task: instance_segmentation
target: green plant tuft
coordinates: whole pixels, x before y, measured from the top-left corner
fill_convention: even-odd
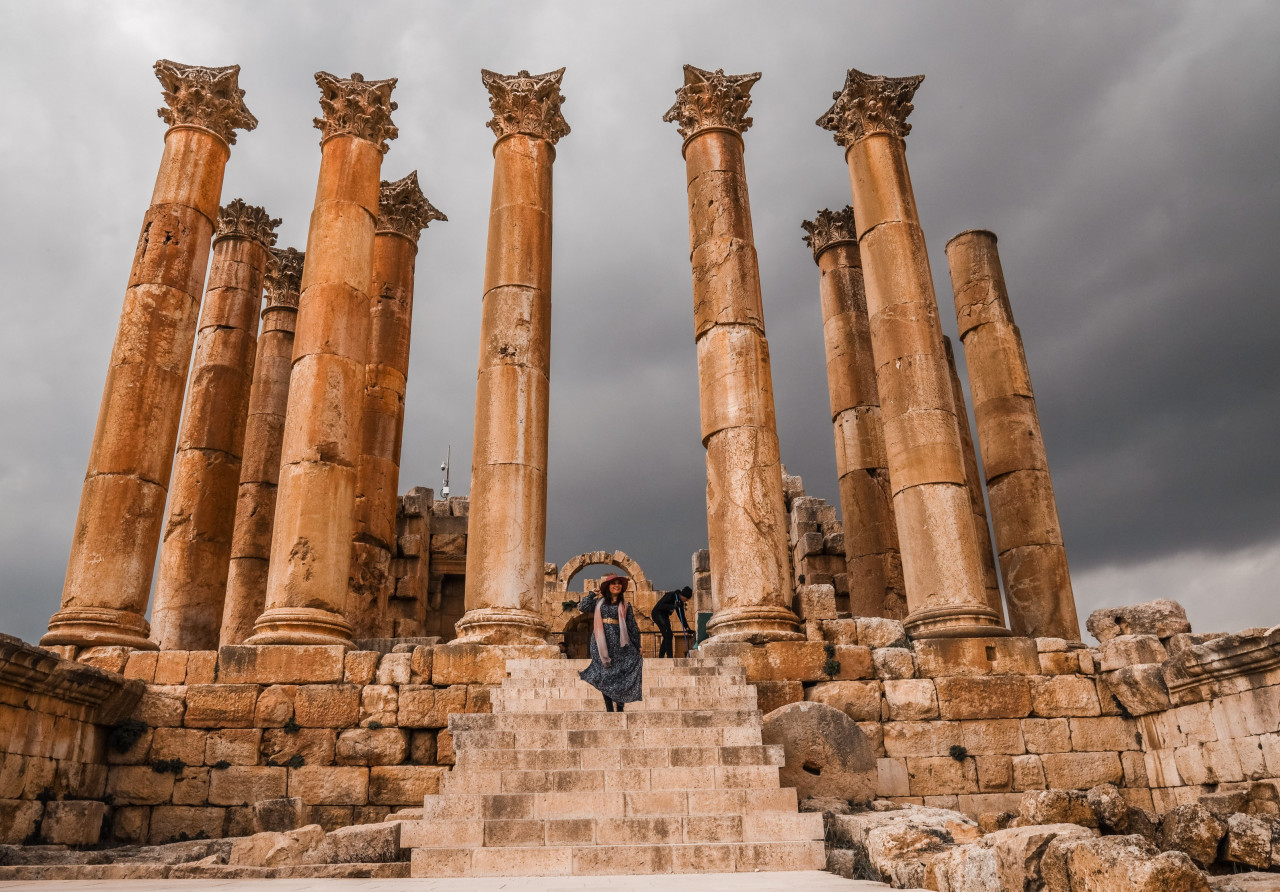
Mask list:
[[[377,720],[371,720],[367,722],[366,727],[371,730],[379,730],[385,727],[384,726],[383,723]]]
[[[282,726],[282,730],[287,734],[293,735],[299,733],[301,727],[292,715]]]
[[[224,770],[231,767],[231,763],[227,760],[223,759],[215,763],[212,768],[216,770]]]
[[[180,774],[186,768],[186,763],[180,758],[164,759],[154,761],[151,765],[153,772],[162,774],[169,773],[176,775]]]
[[[126,752],[136,745],[148,728],[147,724],[139,719],[127,718],[118,722],[111,727],[107,741],[109,749],[120,754]]]
[[[829,677],[833,677],[839,674],[841,670],[841,662],[829,656],[822,669],[823,673]]]
[[[967,748],[962,745],[952,745],[949,749],[949,753],[950,757],[957,761],[962,761],[968,756]]]
[[[304,757],[300,754],[295,754],[290,757],[285,764],[289,768],[297,769],[303,767],[305,763]]]

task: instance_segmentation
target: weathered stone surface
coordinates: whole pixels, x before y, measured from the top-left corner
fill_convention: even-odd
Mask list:
[[[310,684],[343,681],[346,649],[339,645],[278,645],[239,645],[222,647],[218,653],[218,681],[229,684]]]
[[[97,801],[82,800],[78,801],[54,801],[46,804],[40,828],[40,837],[46,844],[81,846],[97,845],[100,837],[104,819],[107,813],[107,804]]]
[[[1172,705],[1160,664],[1153,663],[1129,666],[1101,675],[1100,692],[1114,697],[1127,715],[1138,716],[1169,709]]]
[[[325,833],[320,825],[312,824],[292,831],[280,832],[267,831],[233,841],[227,863],[233,865],[274,867],[303,864],[308,853],[318,848],[325,841]]]
[[[399,806],[419,803],[425,796],[438,793],[441,782],[448,770],[442,766],[398,765],[374,767],[370,769],[369,788],[370,803]]]
[[[44,803],[33,800],[3,799],[0,803],[0,844],[13,845],[20,845],[34,832],[44,812]]]
[[[202,839],[221,836],[227,809],[214,807],[170,806],[158,806],[152,810],[149,825],[148,840],[151,845],[157,845],[192,839]]]
[[[363,805],[368,801],[369,783],[369,769],[360,767],[307,766],[289,770],[288,796],[301,798],[306,804],[323,805]]]
[[[901,621],[879,617],[858,617],[856,621],[858,638],[857,643],[873,649],[890,648],[907,648],[908,642]]]
[[[873,649],[871,653],[875,676],[883,680],[912,678],[915,674],[915,664],[913,652],[907,648],[895,647]]]
[[[332,729],[316,729],[304,728],[292,733],[283,729],[271,729],[264,732],[261,745],[264,759],[279,765],[288,764],[299,757],[304,765],[328,765],[334,761],[335,753],[336,732]]]
[[[403,762],[408,750],[408,732],[397,728],[387,728],[377,729],[358,728],[341,731],[338,736],[336,748],[336,758],[339,765],[395,765]]]
[[[1208,892],[1209,887],[1205,877],[1184,853],[1160,852],[1139,835],[1091,838],[1060,837],[1049,843],[1042,861],[1046,892]]]
[[[889,712],[889,717],[892,721],[909,722],[934,720],[940,716],[935,685],[933,679],[895,679],[884,681],[885,698]]]
[[[978,789],[977,764],[974,758],[956,758],[948,755],[939,757],[907,757],[907,769],[911,796],[935,797],[968,793]]]
[[[964,676],[940,677],[935,679],[941,717],[945,719],[956,719],[1021,718],[1030,714],[1032,705],[1028,678],[1017,676],[1005,676],[993,675],[968,677]]]
[[[212,728],[246,728],[254,725],[255,707],[259,692],[258,686],[253,684],[213,684],[188,686],[186,693],[186,711],[184,722],[187,727]]]
[[[1264,869],[1272,865],[1271,857],[1274,831],[1274,822],[1246,814],[1234,814],[1226,819],[1227,831],[1227,842],[1225,854],[1227,860]]]
[[[1161,663],[1168,658],[1167,652],[1159,637],[1152,634],[1124,634],[1104,641],[1099,649],[1098,668],[1104,672],[1117,670],[1126,666],[1147,663]]]
[[[287,787],[287,770],[282,767],[232,766],[224,769],[214,769],[210,774],[208,801],[212,805],[232,806],[249,805],[263,799],[269,800],[284,797]]]
[[[1019,811],[1020,818],[1023,824],[1057,824],[1070,823],[1092,828],[1098,828],[1098,817],[1088,803],[1086,794],[1072,790],[1051,790],[1025,793],[1021,801]]]
[[[1092,679],[1076,675],[1058,675],[1054,676],[1038,676],[1030,678],[1032,707],[1035,715],[1043,717],[1084,716],[1095,716],[1101,713],[1096,687]]]
[[[1048,844],[1058,837],[1088,838],[1094,834],[1089,829],[1070,823],[1000,829],[987,834],[978,842],[955,847],[933,862],[940,892],[1018,892],[1043,889],[1044,882],[1041,870],[1042,859]]]
[[[1184,852],[1202,868],[1215,862],[1219,845],[1228,828],[1200,804],[1188,804],[1179,806],[1166,813],[1161,819],[1158,839],[1162,848]]]
[[[766,714],[791,703],[802,702],[805,698],[805,689],[799,681],[757,681],[754,685],[757,691],[757,701],[759,710]]]
[[[1182,605],[1167,599],[1160,599],[1134,605],[1097,610],[1091,613],[1086,623],[1087,630],[1100,642],[1105,643],[1121,635],[1153,635],[1161,639],[1169,638],[1175,634],[1191,632],[1191,626]]]
[[[877,810],[844,815],[831,815],[828,820],[828,844],[854,851],[854,860],[863,866],[855,878],[887,881],[900,888],[922,888],[933,875],[933,865],[937,857],[953,845],[976,841],[981,835],[975,822],[956,811],[913,805],[895,807],[888,803],[877,803]]]
[[[400,822],[395,822],[365,824],[340,828],[326,834],[323,843],[303,855],[305,862],[319,864],[369,864],[395,861],[400,860]]]
[[[258,765],[259,755],[263,731],[257,727],[253,729],[228,729],[209,732],[205,738],[204,764],[213,765],[224,761],[236,765]]]
[[[822,703],[838,709],[855,721],[879,721],[881,716],[881,696],[880,683],[872,681],[835,681],[819,683],[803,691],[804,700]]]
[[[1099,827],[1109,833],[1123,834],[1128,832],[1130,805],[1114,784],[1103,784],[1091,788],[1086,795],[1087,804],[1097,817]]]
[[[1078,752],[1045,754],[1041,756],[1049,787],[1067,790],[1087,790],[1100,784],[1120,784],[1123,779],[1123,770],[1118,754],[1113,752],[1080,753]]]
[[[557,648],[551,646],[527,645],[487,645],[455,641],[433,648],[431,667],[431,683],[438,686],[466,684],[500,684],[506,676],[506,660],[511,659],[555,659],[561,656]]]
[[[295,721],[304,728],[341,728],[353,726],[358,718],[361,689],[355,685],[343,684],[299,685],[294,699]]]
[[[287,798],[263,799],[253,803],[252,809],[255,832],[285,832],[299,828],[304,823],[305,807],[301,798]]]
[[[463,713],[466,709],[466,686],[460,684],[441,689],[427,686],[406,685],[400,687],[399,692],[397,725],[402,728],[446,728],[449,713]]]
[[[842,712],[824,704],[805,702],[785,706],[768,714],[764,719],[762,738],[766,744],[782,744],[785,752],[785,762],[779,773],[782,786],[796,788],[801,798],[830,797],[866,802],[874,796],[876,776],[875,755],[857,724]]]

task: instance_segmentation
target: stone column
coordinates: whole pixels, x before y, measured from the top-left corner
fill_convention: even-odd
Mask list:
[[[485,271],[466,562],[465,615],[457,624],[460,640],[496,644],[544,644],[550,628],[539,613],[544,583],[551,293],[552,171],[556,142],[571,131],[560,112],[562,69],[544,74],[508,76],[482,71],[494,116],[488,124],[497,137]]]
[[[398,130],[391,122],[393,79],[366,82],[358,73],[347,80],[319,71],[323,116],[313,123],[323,132],[319,181],[308,237],[290,381],[265,609],[256,622],[249,644],[348,644],[352,637],[347,602],[357,463],[359,454],[370,310],[370,287],[382,157]]]
[[[252,633],[254,623],[264,609],[266,588],[297,314],[297,307],[305,253],[290,248],[273,250],[273,261],[266,275],[267,300],[262,319],[247,416],[244,454],[238,491],[226,594],[219,646],[242,644]]]
[[[1007,635],[999,615],[987,605],[983,574],[965,480],[964,461],[929,263],[906,162],[904,138],[911,126],[904,121],[912,110],[911,99],[923,77],[893,78],[870,76],[851,68],[833,106],[818,121],[846,150],[859,243],[864,270],[873,351],[909,610],[905,628],[915,638]]]
[[[944,336],[944,343],[961,443],[964,454],[966,482],[983,571],[986,603],[1000,615],[1003,624],[1004,612],[982,485],[981,472],[968,418],[967,408],[955,361],[952,342],[949,337]]]
[[[239,66],[207,68],[160,60],[154,65],[167,105],[157,113],[169,126],[151,205],[145,216],[130,275],[101,404],[72,543],[60,610],[52,617],[42,645],[124,645],[154,650],[144,617],[154,569],[188,369],[225,167],[236,129],[252,130],[258,123],[242,102],[244,93],[237,85]]]
[[[830,402],[834,432],[851,611],[854,616],[905,619],[907,611],[897,530],[894,517],[861,262],[852,207],[838,211],[820,210],[814,220],[802,224],[821,274],[820,289]]]
[[[247,414],[265,272],[279,219],[271,219],[265,211],[237,199],[221,209],[176,454],[152,615],[152,636],[162,650],[208,650],[217,648],[224,604]]]
[[[422,194],[415,171],[395,182],[382,182],[374,248],[370,330],[365,376],[361,453],[358,464],[350,579],[351,617],[357,638],[392,637],[386,602],[395,583],[389,567],[395,548],[399,474],[409,353],[415,265],[419,234],[433,220],[448,220]]]
[[[999,559],[1006,590],[1010,625],[1016,634],[1032,637],[1055,637],[1078,641],[1081,637],[1052,482],[1020,332],[1014,322],[994,235],[981,229],[956,235],[947,245],[960,336],[964,347]]]
[[[800,638],[797,619],[790,606],[793,600],[781,466],[762,301],[745,174],[743,133],[751,125],[749,92],[760,74],[727,75],[684,65],[684,83],[663,120],[675,123],[684,140],[688,195],[702,441],[706,449],[709,548],[713,599],[719,609],[708,625],[708,632],[725,640],[779,640]]]

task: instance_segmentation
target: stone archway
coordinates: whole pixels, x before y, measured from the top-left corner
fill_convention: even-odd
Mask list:
[[[566,562],[559,571],[555,592],[567,592],[571,580],[585,567],[597,564],[607,564],[618,568],[630,576],[637,591],[652,590],[652,585],[637,562],[621,551],[609,552],[597,551],[578,555]]]

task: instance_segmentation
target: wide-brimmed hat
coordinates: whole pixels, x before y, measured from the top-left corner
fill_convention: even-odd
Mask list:
[[[599,592],[604,593],[611,582],[615,581],[619,581],[623,583],[623,594],[627,591],[631,580],[628,576],[616,574],[609,574],[601,579],[599,585]]]

